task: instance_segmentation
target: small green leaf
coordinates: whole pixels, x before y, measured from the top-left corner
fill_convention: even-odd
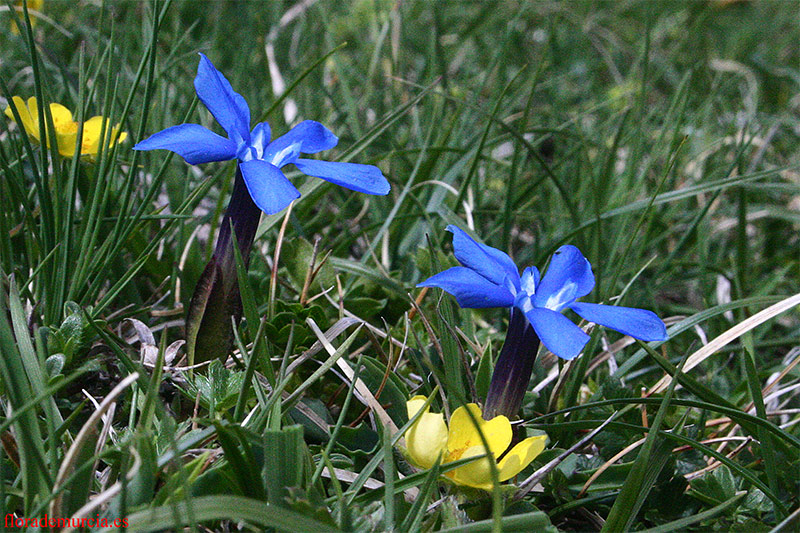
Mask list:
[[[189,397],[193,398],[198,395],[200,404],[207,408],[212,415],[223,411],[235,406],[243,386],[245,374],[244,372],[225,368],[219,360],[215,360],[209,365],[208,376],[196,374],[187,380]]]
[[[107,512],[109,516],[120,516],[123,509],[130,509],[151,502],[154,495],[157,482],[158,469],[156,453],[153,444],[152,435],[143,433],[135,435],[131,447],[136,450],[136,457],[141,461],[136,469],[132,469],[133,456],[125,461],[126,469],[132,477],[127,483],[124,491],[119,494],[112,500]]]
[[[328,410],[323,402],[316,398],[304,397],[299,404],[291,409],[290,416],[294,421],[303,426],[307,438],[312,442],[326,442],[330,436],[328,426],[332,423],[332,419]],[[324,427],[319,426],[324,423]]]
[[[302,290],[312,262],[314,246],[301,236],[293,239],[284,241],[281,258],[288,271],[292,283],[297,290]],[[312,294],[318,292],[320,287],[327,288],[334,286],[336,282],[334,270],[326,261],[316,275],[310,288]],[[318,249],[315,261],[314,268],[318,267],[325,254]]]
[[[379,442],[379,438],[378,434],[363,422],[354,428],[347,426],[340,427],[339,437],[336,443],[349,452],[354,453],[359,453],[365,455],[372,454],[376,449]]]
[[[720,467],[700,478],[693,480],[688,494],[695,497],[708,504],[714,505],[718,505],[734,497],[736,490],[736,486],[735,481],[731,472],[725,465],[721,465]]]
[[[322,524],[326,524],[330,529],[334,529],[338,526],[324,503],[312,501],[306,491],[297,487],[287,487],[288,495],[286,499],[289,508],[305,516],[310,517],[318,521]]]
[[[263,501],[266,497],[265,485],[259,473],[261,469],[256,460],[251,438],[252,434],[239,426],[223,424],[219,422],[214,422],[219,442],[225,453],[225,459],[231,467],[231,472],[242,493]]]
[[[66,360],[66,356],[62,353],[57,353],[48,357],[45,362],[45,369],[50,379],[54,378],[59,375],[62,371]]]
[[[357,316],[364,319],[376,316],[381,311],[384,309],[388,300],[386,299],[380,299],[380,300],[368,297],[358,297],[358,298],[345,299],[345,307]]]

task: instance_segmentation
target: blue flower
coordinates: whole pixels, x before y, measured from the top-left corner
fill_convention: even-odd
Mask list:
[[[644,341],[662,341],[668,338],[664,323],[651,311],[639,309],[579,302],[576,300],[592,292],[595,282],[590,263],[573,245],[564,245],[555,252],[545,276],[541,279],[537,267],[526,267],[521,277],[511,258],[500,250],[478,243],[458,227],[451,225],[446,229],[453,233],[454,256],[463,266],[451,268],[433,276],[418,285],[422,287],[438,287],[453,295],[462,308],[516,307],[523,313],[544,345],[552,352],[563,359],[573,359],[580,353],[590,336],[560,312],[569,308],[588,321],[602,325]]]
[[[225,138],[197,124],[183,124],[165,129],[136,144],[132,149],[139,150],[166,149],[177,153],[192,165],[210,162],[238,159],[240,169],[250,195],[257,206],[268,215],[278,212],[300,197],[300,193],[281,171],[285,165],[293,164],[305,174],[321,178],[349,189],[369,194],[387,195],[391,187],[377,166],[299,158],[301,153],[312,154],[333,148],[339,139],[320,123],[309,120],[301,122],[284,135],[270,142],[270,126],[265,122],[259,123],[250,131],[250,110],[244,98],[233,90],[227,79],[217,70],[206,56],[202,54],[194,84],[198,96],[227,134]]]

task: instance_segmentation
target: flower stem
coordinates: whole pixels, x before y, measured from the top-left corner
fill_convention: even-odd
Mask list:
[[[520,410],[530,379],[540,343],[540,340],[525,316],[520,310],[512,307],[507,335],[494,369],[483,412],[484,419],[489,420],[499,415],[504,415],[509,418],[515,418]]]
[[[250,252],[260,220],[261,211],[252,199],[248,191],[240,169],[237,164],[235,180],[231,197],[220,228],[214,254],[224,272],[236,272],[234,255],[231,246],[231,226],[235,234],[245,267],[248,267]]]
[[[253,201],[248,191],[241,172],[237,166],[233,191],[220,228],[214,253],[197,283],[189,307],[186,325],[187,351],[190,365],[218,358],[224,360],[230,352],[233,344],[232,320],[237,323],[242,312],[232,234],[235,234],[245,269],[249,266],[250,253],[260,219],[261,211]]]

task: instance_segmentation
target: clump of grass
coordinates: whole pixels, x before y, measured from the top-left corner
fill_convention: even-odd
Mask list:
[[[800,28],[789,4],[742,2],[588,4],[580,2],[469,4],[410,2],[227,3],[219,10],[193,1],[93,5],[45,2],[41,14],[7,5],[0,13],[0,25],[15,22],[22,31],[1,34],[0,104],[34,95],[42,105],[41,140],[56,130],[45,103],[58,102],[71,109],[78,123],[100,114],[127,132],[129,140],[100,151],[94,159],[66,157],[30,137],[16,120],[0,115],[0,406],[0,497],[2,516],[126,519],[133,530],[209,529],[348,530],[677,530],[790,528],[798,518],[798,268],[796,69]],[[595,268],[595,301],[650,308],[668,322],[670,341],[645,345],[596,327],[582,356],[567,364],[541,351],[521,410],[520,434],[548,433],[549,448],[512,482],[491,492],[458,488],[440,476],[451,464],[419,472],[399,452],[409,422],[404,403],[413,393],[432,397],[434,413],[482,400],[507,327],[505,312],[459,310],[448,296],[413,288],[424,278],[454,264],[444,226],[467,227],[523,264],[543,264],[565,242],[580,246]],[[192,88],[197,51],[207,53],[249,102],[260,102],[276,136],[302,118],[324,122],[341,138],[335,158],[379,165],[394,187],[388,198],[362,196],[292,174],[303,195],[288,214],[262,216],[248,270],[237,262],[244,320],[236,325],[234,355],[189,373],[181,344],[187,302],[209,256],[233,180],[234,164],[186,165],[163,152],[134,153],[129,142],[187,120],[213,127]]]

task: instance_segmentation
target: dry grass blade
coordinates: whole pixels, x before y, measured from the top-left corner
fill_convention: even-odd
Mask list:
[[[351,471],[338,468],[333,469],[336,478],[347,483],[352,483],[357,477],[359,475]],[[373,489],[379,489],[383,487],[385,483],[369,477],[364,484],[364,488],[372,490]],[[327,469],[322,470],[322,477],[330,478],[332,473]]]
[[[117,397],[129,386],[138,379],[139,373],[133,373],[122,380],[104,399],[82,427],[67,452],[61,465],[52,492],[57,492],[59,488],[74,470],[76,466],[75,462],[80,450],[85,446],[90,438],[98,434],[97,425],[104,415],[112,406]],[[61,493],[51,501],[50,512],[52,516],[64,516],[62,509],[63,498]]]
[[[690,356],[683,371],[688,372],[722,348],[745,333],[800,304],[800,292],[779,302],[759,312],[731,328],[708,343]],[[665,376],[649,391],[648,396],[658,393],[666,389],[672,379],[670,376]]]
[[[272,265],[269,289],[269,296],[268,307],[269,311],[268,315],[271,319],[274,315],[277,282],[278,268],[281,251],[287,225],[293,208],[294,202],[291,202],[287,208],[283,219],[275,245],[274,256]]]
[[[265,45],[265,49],[273,92],[276,98],[280,96],[286,91],[286,86],[275,56],[275,48],[274,44],[278,36],[279,31],[287,26],[293,21],[304,14],[307,9],[314,4],[318,0],[303,0],[287,10],[280,19],[278,25],[272,27],[267,36]],[[293,123],[298,114],[298,108],[294,98],[287,98],[284,105],[284,118],[287,124]]]
[[[584,484],[576,498],[580,498],[584,496],[589,488],[599,476],[617,461],[640,446],[645,442],[646,438],[641,438],[623,449],[607,461],[593,473],[590,477]]]
[[[617,417],[618,412],[615,412],[600,425],[575,444],[555,458],[540,468],[520,484],[518,489],[513,498],[515,501],[520,500],[532,490],[536,484],[574,452],[582,447],[592,439]]]
[[[363,323],[362,319],[346,317],[339,320],[324,333],[325,339],[332,339],[344,332],[352,325]],[[286,375],[290,375],[303,363],[322,350],[323,346],[322,342],[316,341],[313,345],[290,364],[286,368]]]
[[[791,361],[791,362],[782,369],[780,373],[765,386],[762,391],[762,395],[766,396],[770,391],[800,363],[800,347],[794,349],[787,354],[788,357],[793,353],[797,354]],[[743,411],[750,412],[754,407],[754,403],[751,401]]]
[[[364,404],[372,410],[381,422],[384,427],[392,434],[398,433],[399,429],[389,415],[364,382],[358,377],[355,382],[356,397],[360,399]],[[322,332],[313,320],[309,317],[307,322],[314,333],[329,355],[333,356],[336,352],[336,349]],[[355,372],[343,356],[336,360],[336,364],[348,380],[352,381],[355,376]],[[419,495],[419,490],[415,487],[411,487],[404,491],[405,496],[408,501],[412,501]],[[401,447],[405,446],[404,440],[401,436],[397,443]],[[395,473],[401,478],[403,477],[399,472]]]
[[[704,468],[685,474],[684,477],[688,481],[701,477],[707,473],[714,470],[722,465],[723,463],[717,460],[713,460]],[[727,459],[731,459],[737,455],[742,451],[749,446],[753,439],[748,437],[741,438],[736,438],[737,440],[741,439],[742,441],[738,446],[726,455]],[[724,440],[731,441],[736,437],[731,437]],[[717,449],[720,451],[725,448],[721,447]]]
[[[122,483],[118,480],[109,488],[96,496],[73,514],[72,519],[86,518],[96,509],[116,496],[122,490]],[[132,447],[128,449],[134,459],[133,464],[126,474],[125,478],[129,481],[138,473],[141,463],[141,459],[136,449]],[[69,533],[76,530],[75,526],[64,529],[62,533]]]
[[[363,381],[360,378],[356,380],[355,387],[363,402],[372,409],[383,425],[393,434],[398,432],[398,428],[391,418]],[[307,318],[307,322],[312,330],[329,355],[333,356],[336,352],[336,348],[332,345],[325,335],[311,318]],[[349,381],[354,378],[354,371],[347,361],[342,357],[335,361],[337,365]]]

